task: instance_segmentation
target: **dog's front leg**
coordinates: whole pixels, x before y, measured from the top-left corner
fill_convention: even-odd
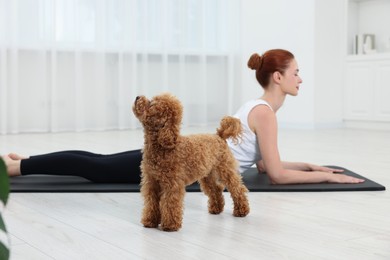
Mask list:
[[[144,226],[150,228],[157,228],[161,220],[161,216],[159,207],[160,197],[160,191],[161,189],[159,183],[155,180],[147,175],[143,175],[141,185],[141,193],[144,199],[144,205],[141,222]]]
[[[182,225],[183,213],[184,200],[185,192],[185,183],[179,183],[175,181],[171,183],[167,183],[162,186],[162,189],[160,202],[161,222],[161,226],[162,230],[167,231],[176,231],[180,229]]]

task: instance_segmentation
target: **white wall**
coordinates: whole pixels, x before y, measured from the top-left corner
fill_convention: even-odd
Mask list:
[[[342,46],[343,42],[340,34],[344,23],[344,1],[336,0],[275,0],[271,1],[263,0],[243,0],[241,12],[242,16],[242,33],[241,37],[242,55],[242,102],[262,95],[262,90],[256,81],[254,71],[247,68],[246,63],[251,54],[256,52],[260,54],[269,49],[278,48],[287,49],[294,53],[300,69],[300,74],[303,80],[299,95],[295,97],[288,97],[283,108],[278,113],[279,124],[281,127],[310,128],[317,126],[338,125],[342,120],[342,104],[341,100],[342,94],[342,79],[341,54],[343,50]],[[332,108],[329,107],[329,96],[336,97],[331,100]]]
[[[347,44],[346,29],[345,25],[346,19],[346,5],[344,1],[336,0],[317,0],[315,7],[316,18],[315,21],[315,50],[314,54],[315,58],[314,69],[315,67],[314,100],[314,127],[328,127],[341,126],[343,118],[343,98],[344,88],[343,84],[344,80],[343,76],[344,72],[344,59],[346,55]]]

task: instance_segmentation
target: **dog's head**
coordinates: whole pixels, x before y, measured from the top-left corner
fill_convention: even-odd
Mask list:
[[[133,112],[142,124],[146,135],[152,138],[152,142],[157,142],[162,147],[166,149],[172,149],[175,145],[180,132],[180,126],[182,118],[182,113],[183,109],[179,100],[171,94],[166,93],[153,97],[150,101],[144,96],[138,96],[135,101],[133,107]]]

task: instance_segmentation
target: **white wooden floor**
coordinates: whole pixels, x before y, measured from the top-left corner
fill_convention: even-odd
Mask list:
[[[229,194],[225,192],[226,204],[225,212],[217,216],[208,214],[206,197],[201,193],[187,193],[183,228],[178,232],[168,233],[153,229],[144,229],[140,223],[142,200],[139,193],[13,193],[5,210],[5,219],[11,238],[11,259],[67,259],[259,259],[390,259],[390,197],[388,191],[371,192],[263,193],[249,193],[251,212],[246,218],[233,218]],[[279,143],[282,159],[293,161],[306,161],[318,164],[330,164],[343,166],[390,188],[390,132],[380,131],[344,129],[326,130],[281,130]],[[66,149],[81,149],[104,153],[117,152],[141,147],[142,141],[142,132],[138,130],[84,133],[35,134],[0,136],[0,150],[2,154],[13,151],[27,155]],[[191,128],[183,130],[184,133],[203,132],[213,132],[214,128]]]

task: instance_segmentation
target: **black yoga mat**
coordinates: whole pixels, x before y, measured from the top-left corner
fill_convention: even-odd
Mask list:
[[[94,183],[80,177],[70,176],[33,175],[14,177],[10,179],[11,187],[11,192],[139,192],[140,187],[139,184],[125,184],[109,183],[105,184],[99,183]],[[308,184],[271,185],[267,174],[259,174],[255,168],[246,171],[243,175],[243,180],[248,189],[253,192],[309,192],[332,191],[374,191],[385,190],[385,187],[360,175],[341,167],[333,166],[328,166],[335,168],[344,169],[344,174],[365,179],[365,182],[357,184],[336,184],[330,183]],[[187,187],[187,191],[192,192],[196,192],[201,191],[197,182]]]

